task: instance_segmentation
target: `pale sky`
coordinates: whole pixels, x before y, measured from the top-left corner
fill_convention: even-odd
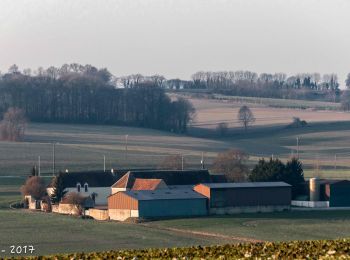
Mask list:
[[[32,68],[54,66],[74,62],[108,68],[114,75],[119,76],[134,73],[149,75],[158,73],[168,78],[178,77],[188,79],[192,73],[201,70],[249,70],[257,72],[284,72],[288,74],[303,72],[337,73],[342,86],[346,75],[350,70],[350,0],[345,0],[0,0],[0,70],[5,71],[14,63],[22,69],[28,67]]]

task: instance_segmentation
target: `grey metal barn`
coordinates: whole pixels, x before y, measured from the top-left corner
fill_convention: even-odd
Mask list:
[[[194,190],[206,196],[209,200],[210,214],[226,214],[248,212],[260,212],[279,211],[289,209],[291,204],[291,187],[289,184],[282,182],[253,182],[249,183],[208,183],[195,185]]]

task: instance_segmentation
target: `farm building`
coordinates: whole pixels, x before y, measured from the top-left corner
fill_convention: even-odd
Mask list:
[[[158,170],[144,170],[140,171],[130,171],[125,174],[118,181],[112,185],[112,193],[115,193],[119,191],[124,191],[133,189],[134,185],[138,186],[142,179],[146,179],[151,180],[151,179],[162,180],[163,183],[153,189],[163,188],[167,188],[163,185],[165,185],[171,188],[171,186],[188,185],[195,185],[204,182],[212,182],[212,178],[207,170]],[[146,186],[145,182],[143,186]]]
[[[96,205],[107,205],[107,198],[111,193],[111,186],[115,182],[115,178],[112,174],[108,172],[98,171],[93,171],[89,172],[81,172],[63,173],[63,186],[66,188],[67,192],[76,192],[85,197],[89,196],[93,198]],[[47,192],[50,196],[53,191],[52,182],[47,188]]]
[[[108,212],[110,220],[116,220],[123,221],[129,218],[159,218],[185,216],[199,216],[207,214],[207,198],[204,196],[195,192],[191,189],[182,189],[174,190],[164,189],[154,190],[155,191],[149,190],[135,191],[131,190],[118,192],[113,194],[108,197]]]
[[[316,178],[312,178],[305,183],[306,189],[309,194],[304,200],[293,200],[292,203],[293,206],[302,207],[323,208],[334,207],[350,207],[350,181],[348,180],[320,179]]]
[[[262,211],[266,212],[273,211],[282,211],[290,208],[291,202],[291,187],[289,184],[282,182],[254,182],[250,183],[207,183],[196,185],[194,188],[195,191],[205,196],[209,199],[209,214],[225,214],[249,212],[258,212]]]
[[[329,201],[329,207],[350,207],[350,181],[346,180],[339,180],[337,181],[331,181],[323,184],[322,183],[320,188],[321,194],[321,195],[325,200]]]

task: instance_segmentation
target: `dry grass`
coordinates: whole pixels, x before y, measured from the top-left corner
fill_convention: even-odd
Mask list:
[[[246,103],[251,109],[256,119],[254,125],[256,126],[279,125],[292,123],[293,117],[297,117],[308,122],[329,122],[350,121],[350,113],[336,111],[332,111],[309,109],[302,109],[280,108],[271,107],[265,104],[253,104]],[[244,104],[240,102],[220,100],[191,98],[190,99],[196,109],[196,116],[193,125],[203,128],[215,128],[219,122],[228,122],[230,127],[242,127],[237,120],[237,116],[240,106]]]

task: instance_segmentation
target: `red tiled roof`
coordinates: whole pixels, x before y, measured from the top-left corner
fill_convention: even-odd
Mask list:
[[[133,185],[132,190],[153,190],[157,189],[157,188],[162,182],[165,184],[162,179],[144,179],[136,178]]]
[[[112,188],[126,188],[128,183],[129,177],[129,173],[126,173],[124,176],[119,179],[116,183],[112,185]]]

